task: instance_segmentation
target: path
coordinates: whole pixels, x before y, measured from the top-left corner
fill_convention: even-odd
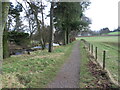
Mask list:
[[[48,86],[48,88],[79,88],[79,82],[80,74],[79,76],[80,72],[80,49],[79,51],[80,44],[79,46],[80,42],[77,42],[74,46],[71,54],[69,58],[68,57],[69,61],[68,59],[63,66],[62,66],[60,71],[58,73],[56,77]]]

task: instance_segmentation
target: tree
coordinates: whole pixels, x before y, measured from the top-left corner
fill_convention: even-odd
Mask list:
[[[8,42],[10,42],[8,41],[8,28],[6,24],[3,32],[3,58],[6,58],[9,57],[10,55],[9,55],[9,43]],[[6,23],[7,24],[7,23]]]
[[[15,22],[16,20],[16,24],[14,29],[16,29],[14,30],[21,32],[19,31],[23,31],[24,25],[23,25],[21,20],[19,16],[20,16],[20,12],[22,12],[22,8],[20,4],[17,4],[14,9],[14,7],[11,2],[10,5],[8,15],[8,19],[5,25],[5,28],[3,34],[3,58],[5,58],[9,57],[9,48],[8,44],[9,46],[8,39],[8,32],[10,29],[10,28],[12,21],[12,17],[16,19]]]
[[[43,39],[44,37],[44,43],[46,43],[44,44],[49,43],[50,33],[50,26],[45,26],[44,29],[43,37],[44,35]],[[33,33],[33,40],[38,41],[39,41],[39,34],[37,30],[34,35]]]
[[[20,16],[20,12],[22,12],[22,8],[21,4],[17,4],[15,7],[13,15],[14,14],[16,16],[14,16],[16,24],[14,30],[19,32],[23,31],[24,27],[24,24],[23,26],[22,21]]]
[[[118,28],[113,30],[112,32],[120,32],[120,27],[118,27]]]
[[[53,20],[57,23],[56,24],[55,23],[56,27],[62,30],[63,30],[64,35],[63,39],[64,37],[64,45],[68,44],[70,39],[69,40],[69,35],[73,28],[72,26],[71,28],[71,25],[75,27],[74,28],[76,27],[77,30],[77,28],[80,24],[77,23],[79,22],[80,23],[81,18],[82,14],[82,8],[80,4],[81,3],[71,2],[59,2],[61,3],[57,3],[57,5],[54,11],[54,15],[55,19]],[[75,24],[76,22],[76,26]]]
[[[41,33],[43,40],[43,44],[45,45],[43,45],[45,49],[46,44],[45,35],[45,30],[44,19],[44,15],[43,11],[45,7],[45,4],[44,6],[42,0],[41,1],[41,9],[42,21],[42,35]]]
[[[24,19],[25,18],[27,22],[28,20],[28,26],[26,27],[26,31],[30,34],[29,36],[31,43],[32,46],[33,42],[32,44],[33,39],[34,38],[32,38],[34,33],[37,31],[37,26],[35,18],[33,13],[32,12],[31,8],[28,6],[26,2],[25,1],[23,6],[23,3],[21,3],[17,1],[17,3],[21,5],[25,13]]]
[[[48,52],[52,52],[53,48],[53,37],[54,39],[53,34],[53,14],[54,6],[54,2],[51,2],[50,15],[50,32],[49,43],[49,47]]]
[[[107,28],[104,28],[99,31],[100,35],[105,34],[110,32],[109,28],[105,27]]]
[[[1,12],[0,17],[0,30],[1,28],[0,33],[0,60],[4,59],[3,58],[3,33],[5,25],[7,19],[9,7],[9,3],[7,2],[1,2],[1,0],[0,1],[0,14]],[[1,63],[0,62],[0,64],[1,64]]]
[[[21,17],[20,16],[20,12],[24,11],[22,9],[22,8],[21,4],[17,3],[17,4],[14,8],[14,4],[13,6],[12,2],[10,2],[9,15],[9,19],[8,17],[9,21],[11,18],[16,20],[14,20],[15,24],[14,28],[15,26],[14,30],[21,32],[23,30],[24,26],[22,23]],[[12,21],[12,20],[11,19],[11,21]]]
[[[15,31],[11,31],[9,32],[8,33],[8,37],[10,42],[14,42],[14,43],[23,47],[23,48],[27,48],[29,44],[29,34],[27,33]]]
[[[29,2],[27,1],[28,4],[28,3],[31,9],[33,14],[34,14],[37,25],[37,29],[39,33],[39,37],[40,37],[40,43],[42,47],[42,50],[44,50],[45,49],[45,44],[43,39],[42,30],[40,25],[41,25],[41,22],[38,17],[39,12],[41,12],[41,9],[39,8],[40,6],[39,5],[41,4],[38,2],[35,3],[35,2]],[[43,8],[43,7],[42,7]],[[43,23],[43,22],[42,23]],[[43,24],[42,25],[43,25]]]

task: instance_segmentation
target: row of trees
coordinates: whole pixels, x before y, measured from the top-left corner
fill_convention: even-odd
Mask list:
[[[50,26],[46,26],[44,20],[44,10],[46,6],[45,5],[44,6],[42,1],[38,2],[32,1],[30,2],[26,0],[24,0],[23,3],[17,2],[17,5],[15,6],[11,3],[6,3],[8,2],[1,3],[2,8],[1,10],[3,11],[0,19],[2,20],[1,24],[2,24],[0,28],[1,28],[1,36],[0,40],[1,54],[0,54],[2,59],[3,56],[2,51],[3,45],[4,47],[4,57],[8,57],[9,55],[7,46],[8,44],[8,39],[10,42],[11,38],[15,40],[18,38],[14,38],[14,35],[16,35],[16,37],[22,35],[26,37],[23,39],[28,38],[29,38],[30,41],[34,41],[33,37],[36,37],[42,47],[42,50],[44,50],[47,42],[48,44],[49,42],[49,47],[48,51],[51,52],[52,52],[52,47],[53,42],[59,43],[63,42],[64,46],[74,40],[74,38],[80,30],[83,30],[83,28],[88,27],[89,23],[90,25],[88,18],[85,19],[84,12],[86,10],[90,3],[88,2],[79,2],[81,3],[75,2],[51,2],[50,13],[50,14],[46,16],[50,17]],[[28,25],[24,25],[23,22],[24,20],[28,22]],[[20,41],[19,39],[16,44],[20,44],[21,43],[23,44],[22,38],[21,39],[22,42],[18,42]],[[21,12],[24,12],[25,17],[21,17]],[[5,24],[7,17],[8,15],[8,19],[6,24]],[[29,32],[29,35],[28,35],[24,32]],[[56,29],[55,33],[53,29],[54,28]],[[7,38],[9,37],[10,39]],[[84,17],[84,21],[83,19]],[[10,33],[11,32],[13,33]],[[2,38],[3,37],[5,38]]]
[[[56,35],[55,39],[57,38],[58,40],[55,41],[59,43],[61,42],[59,42],[61,39],[64,45],[65,45],[69,43],[73,40],[74,40],[74,39],[78,32],[84,28],[84,27],[88,27],[89,23],[90,25],[90,19],[89,22],[87,17],[84,21],[83,18],[86,16],[82,13],[87,9],[87,6],[89,6],[90,2],[79,2],[81,3],[75,2],[74,3],[72,2],[67,3],[69,2],[57,2],[59,3],[54,3],[53,15],[54,19],[53,18],[54,26],[56,29],[55,35]],[[58,39],[59,37],[60,39]]]

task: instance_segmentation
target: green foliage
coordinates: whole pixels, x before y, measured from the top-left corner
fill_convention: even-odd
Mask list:
[[[71,23],[71,28],[72,30],[76,30],[77,29],[78,30],[80,25],[80,21],[76,21]]]
[[[83,13],[85,9],[83,11],[83,8],[86,8],[89,3],[81,3],[83,4],[76,2],[60,2],[58,3],[57,3],[55,8],[54,9],[54,18],[55,26],[56,30],[58,30],[63,34],[62,37],[64,42],[64,46],[67,42],[67,44],[71,41],[69,40],[73,38],[77,35],[73,33],[77,32],[76,33],[81,30],[82,30],[83,27],[87,27],[89,25],[90,21],[91,20],[87,20],[89,19],[83,15]],[[84,17],[84,20],[81,19]],[[72,38],[71,36],[72,34]],[[73,32],[74,31],[76,32]]]
[[[19,31],[25,31],[23,29],[25,28],[24,23],[23,25],[20,17],[20,12],[24,11],[22,9],[22,5],[18,3],[17,4],[15,7],[12,2],[10,2],[9,15],[9,20],[8,20],[10,24],[12,23],[12,19],[10,18],[14,18],[15,19],[14,22],[15,20],[15,25],[14,30]],[[10,28],[11,27],[7,28],[10,29]]]
[[[27,33],[14,31],[10,31],[9,33],[8,31],[8,36],[10,43],[12,41],[19,45],[21,45],[25,43],[27,42],[25,41],[29,41],[29,34]]]
[[[10,3],[9,14],[11,14],[15,19],[15,17],[20,15],[20,12],[22,12],[22,6],[19,4],[18,4],[14,7],[13,3],[11,1]]]
[[[72,2],[59,2],[61,3],[57,3],[55,8],[54,9],[54,22],[56,22],[55,25],[56,30],[57,30],[61,31],[63,38],[62,36],[63,42],[64,45],[68,44],[70,39],[69,39],[70,37],[69,36],[70,32],[74,29],[75,30],[77,30],[80,24],[78,24],[81,18],[82,14],[82,6],[81,8],[80,3]]]
[[[58,22],[54,25],[60,28],[61,29],[67,30],[66,29],[66,28],[71,26],[71,24],[77,21],[80,21],[80,19],[82,12],[82,6],[81,8],[80,3],[77,3],[73,2],[75,3],[71,2],[60,2],[62,3],[57,3],[57,7],[54,9],[54,17],[55,17],[54,21],[56,22]]]

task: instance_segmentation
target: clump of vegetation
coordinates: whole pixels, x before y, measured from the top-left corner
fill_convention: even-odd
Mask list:
[[[17,45],[20,45],[23,46],[24,45],[24,46],[27,46],[29,42],[28,42],[29,41],[29,34],[28,33],[24,33],[24,32],[10,31],[10,32],[8,32],[8,38],[10,42],[15,42]],[[28,42],[28,43],[27,42]]]
[[[48,83],[49,82],[53,79],[56,74],[57,71],[64,62],[69,55],[71,51],[72,47],[75,42],[66,46],[56,47],[52,53],[48,53],[47,50],[41,51],[36,51],[31,53],[31,55],[23,55],[13,56],[9,58],[6,59],[3,63],[3,73],[2,78],[3,76],[2,83],[3,81],[2,87],[5,88],[24,88],[22,87],[29,88],[40,88],[45,87]]]

